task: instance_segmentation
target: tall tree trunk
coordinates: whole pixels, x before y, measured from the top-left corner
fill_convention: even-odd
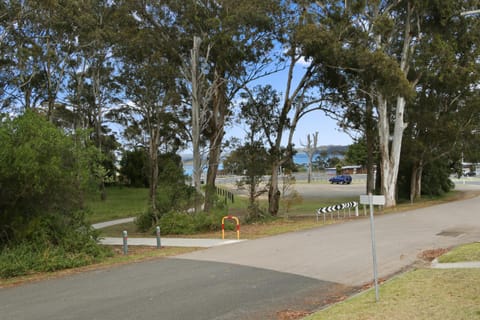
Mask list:
[[[201,166],[202,160],[200,150],[200,141],[201,125],[200,121],[201,105],[201,99],[199,86],[202,85],[198,82],[201,81],[199,74],[199,70],[198,66],[199,60],[199,53],[201,41],[200,37],[194,37],[193,44],[193,48],[191,51],[191,74],[192,96],[192,135],[193,157],[193,181],[196,192],[195,199],[195,211],[198,211],[198,197],[201,193],[201,177],[202,173]]]
[[[207,176],[206,187],[204,210],[209,213],[213,207],[215,198],[215,182],[218,170],[218,167],[220,159],[222,142],[225,133],[224,130],[227,113],[226,98],[226,85],[224,81],[222,81],[222,76],[223,72],[216,71],[215,76],[214,83],[216,83],[214,90],[212,115],[209,120],[210,124],[209,151]]]
[[[397,97],[394,129],[392,138],[390,135],[389,114],[387,108],[387,102],[383,95],[379,93],[378,98],[379,128],[379,141],[381,160],[382,179],[381,183],[382,193],[385,197],[385,207],[392,207],[396,205],[396,188],[400,159],[400,155],[403,132],[406,126],[403,121],[403,117],[405,105],[405,99],[402,97]]]
[[[210,140],[210,145],[208,161],[208,166],[206,184],[204,210],[209,213],[213,207],[216,194],[216,187],[215,182],[218,171],[218,164],[220,159],[221,147],[221,142],[223,138],[223,133],[221,136],[211,139]]]
[[[275,161],[272,166],[271,176],[268,195],[268,201],[269,205],[268,210],[270,215],[273,216],[277,216],[279,209],[279,205],[281,193],[278,187],[278,177],[279,171],[281,166],[279,162]]]
[[[411,203],[412,203],[421,198],[421,182],[423,171],[423,164],[421,160],[419,162],[415,162],[412,168],[411,174],[410,189],[410,199]]]
[[[368,96],[366,99],[365,126],[365,135],[367,151],[367,164],[366,162],[367,169],[367,173],[366,194],[374,194],[375,186],[375,158],[374,154],[375,150],[375,129],[373,121],[373,105],[371,100]]]
[[[102,147],[102,104],[100,94],[100,71],[97,65],[96,71],[95,69],[93,76],[92,92],[94,99],[94,108],[96,112],[95,116],[95,120],[96,124],[95,126],[97,143],[98,150],[103,154]],[[104,178],[105,177],[101,176],[99,185],[101,201],[106,201],[106,194]]]
[[[149,144],[149,162],[150,166],[149,171],[149,204],[150,208],[153,218],[153,223],[158,224],[159,217],[158,213],[158,209],[156,205],[157,192],[158,182],[158,175],[159,171],[158,166],[158,132],[156,129],[151,136]]]
[[[381,158],[381,181],[382,194],[385,196],[385,207],[392,207],[396,205],[396,189],[400,158],[401,147],[403,138],[403,133],[407,125],[404,122],[404,114],[406,102],[405,98],[399,94],[396,98],[396,107],[390,109],[395,110],[394,116],[387,108],[387,97],[380,92],[377,96],[378,104],[378,112],[379,118],[378,122],[380,154]],[[413,50],[414,45],[412,45],[411,19],[413,12],[412,3],[407,2],[407,10],[404,23],[402,51],[401,49],[399,68],[406,78],[409,70],[409,64],[410,54]],[[381,35],[376,36],[377,47],[382,49],[381,39]],[[389,123],[393,118],[394,124],[393,133],[391,133]]]

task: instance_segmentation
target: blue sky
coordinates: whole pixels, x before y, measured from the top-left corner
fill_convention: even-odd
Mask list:
[[[352,140],[350,136],[339,129],[335,120],[329,118],[321,111],[314,111],[301,120],[300,121],[295,132],[293,141],[296,147],[302,147],[302,144],[306,144],[306,138],[309,133],[311,135],[318,131],[318,146],[329,145],[348,145],[352,144]],[[237,125],[227,128],[227,138],[232,137],[243,137],[245,133],[243,128]]]
[[[297,148],[301,148],[302,144],[306,144],[307,136],[308,134],[312,135],[316,132],[318,132],[318,146],[329,145],[349,145],[353,143],[352,138],[340,129],[335,120],[327,117],[323,111],[313,111],[300,120],[294,134],[293,142]],[[286,72],[285,70],[261,79],[251,84],[252,87],[258,84],[269,84],[279,92],[281,93],[285,92]],[[233,137],[242,138],[245,134],[245,130],[239,125],[233,125],[235,126],[226,128],[226,138]],[[299,63],[295,70],[294,79],[299,80],[307,63],[303,62],[304,63]],[[284,140],[284,145],[286,145],[287,136]]]

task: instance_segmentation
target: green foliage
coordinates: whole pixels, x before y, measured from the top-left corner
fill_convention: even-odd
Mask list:
[[[361,139],[349,146],[345,154],[345,162],[348,164],[355,165],[359,165],[366,166],[367,162],[367,149],[366,142],[365,138]]]
[[[83,207],[83,199],[86,193],[94,183],[91,177],[92,168],[96,165],[98,153],[95,148],[86,147],[80,136],[69,137],[39,115],[32,112],[26,112],[25,114],[12,120],[7,119],[0,124],[0,237],[1,243],[10,242],[20,242],[26,239],[34,238],[35,230],[40,223],[44,223],[43,219],[50,216],[66,226],[74,221],[75,217],[74,212]],[[59,225],[58,230],[64,227]]]
[[[158,162],[159,166],[158,175],[158,185],[156,189],[156,204],[155,202],[156,211],[150,210],[139,215],[136,220],[136,224],[141,231],[146,231],[155,226],[159,219],[164,215],[171,212],[185,212],[194,207],[194,203],[196,191],[194,187],[186,185],[181,159],[177,154],[167,153],[158,156]]]
[[[157,203],[156,201],[157,212],[153,212],[150,210],[137,216],[136,223],[140,231],[146,231],[155,226],[155,223],[165,215],[174,212],[187,213],[189,209],[194,207],[194,202],[195,188],[184,184],[168,185],[161,184],[157,189]]]
[[[86,246],[86,250],[78,250],[74,251],[67,247],[50,245],[42,243],[29,243],[25,242],[11,247],[4,247],[0,254],[0,277],[6,278],[24,275],[36,272],[50,272],[63,269],[83,266],[102,261],[105,258],[112,255],[111,250],[97,245],[91,241]]]
[[[111,250],[97,244],[98,235],[98,231],[92,229],[90,225],[86,223],[84,213],[79,212],[67,216],[47,215],[36,219],[29,225],[33,228],[31,231],[31,238],[27,238],[23,241],[16,243],[4,246],[0,254],[0,276],[5,278],[23,275],[34,272],[49,272],[69,268],[77,267],[90,264],[101,261],[105,258],[112,255]]]
[[[183,234],[181,235],[221,230],[221,221],[223,216],[227,215],[227,210],[220,208],[215,208],[212,212],[188,213],[184,212],[172,211],[162,215],[160,222],[160,226],[163,234],[169,234],[174,235]],[[146,230],[154,231],[154,227],[150,226]],[[139,223],[137,219],[137,225]]]
[[[450,191],[454,188],[454,184],[450,179],[451,169],[448,163],[444,159],[440,159],[425,165],[423,169],[421,184],[421,191],[422,195],[431,196],[440,196]],[[398,187],[398,195],[400,199],[409,199],[410,195],[412,168],[412,164],[405,160],[401,165],[399,175],[397,189]]]
[[[430,196],[435,196],[442,195],[450,191],[454,188],[454,184],[449,178],[450,174],[450,170],[449,165],[440,161],[435,161],[430,163],[424,167],[422,181],[422,194]]]
[[[255,181],[261,181],[261,177],[266,174],[269,167],[268,161],[269,157],[265,148],[261,142],[257,141],[252,143],[247,143],[230,153],[226,160],[224,162],[224,167],[227,172],[237,175],[246,176],[242,179],[245,184],[255,184]]]
[[[127,185],[134,187],[148,187],[148,155],[144,149],[136,149],[132,151],[126,151],[124,152],[120,161],[120,168],[121,178],[123,182]]]
[[[255,202],[249,204],[247,208],[247,216],[246,214],[245,222],[249,224],[255,222],[264,220],[267,216],[269,216],[265,209],[257,202],[259,201],[255,201]]]

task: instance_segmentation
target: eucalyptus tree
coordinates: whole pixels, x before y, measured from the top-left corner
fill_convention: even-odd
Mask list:
[[[417,59],[421,46],[425,41],[425,34],[432,31],[423,28],[429,19],[425,9],[444,5],[434,2],[421,3],[408,0],[386,0],[369,2],[351,1],[344,2],[332,1],[318,1],[310,7],[311,22],[303,30],[306,54],[314,59],[315,63],[321,65],[326,69],[336,70],[335,74],[342,76],[350,75],[344,79],[358,79],[352,83],[361,84],[353,87],[354,91],[362,93],[373,106],[376,114],[379,146],[381,179],[381,191],[386,196],[386,206],[394,206],[396,202],[396,188],[403,134],[407,126],[404,120],[406,104],[414,97],[417,84],[422,76]]]
[[[396,185],[403,139],[407,124],[404,117],[411,110],[412,115],[418,110],[424,110],[426,114],[430,114],[427,106],[417,104],[415,98],[432,79],[427,74],[438,67],[439,57],[438,52],[443,52],[444,48],[438,47],[436,52],[430,50],[438,44],[440,39],[448,35],[452,39],[456,37],[461,42],[452,41],[446,46],[453,46],[445,52],[454,65],[459,65],[461,72],[466,58],[460,42],[471,43],[472,36],[462,36],[469,28],[457,28],[461,20],[459,15],[463,7],[468,8],[477,2],[473,1],[461,3],[454,1],[426,1],[422,2],[407,0],[379,1],[370,2],[356,1],[317,1],[309,7],[309,22],[302,31],[305,54],[313,58],[314,63],[324,66],[324,70],[330,70],[340,81],[330,83],[324,80],[323,85],[332,85],[338,89],[346,84],[350,86],[353,99],[365,98],[365,106],[362,110],[368,110],[368,106],[373,106],[376,119],[377,133],[381,162],[380,167],[382,192],[386,197],[387,206],[395,205]],[[429,97],[443,89],[430,87]],[[416,131],[417,123],[411,123],[409,136]],[[470,77],[466,77],[464,84],[468,89]],[[470,55],[470,63],[475,60],[474,55]],[[446,30],[452,25],[451,33]]]
[[[70,91],[68,97],[69,103],[74,115],[73,120],[73,128],[82,128],[91,129],[91,139],[105,156],[104,165],[109,167],[109,176],[113,176],[115,157],[113,153],[117,146],[115,139],[113,135],[106,136],[111,130],[106,124],[105,117],[114,104],[119,102],[119,86],[115,79],[116,72],[115,67],[116,62],[112,54],[112,46],[114,34],[116,7],[108,0],[89,0],[87,1],[77,2],[65,8],[71,18],[70,22],[75,33],[74,53],[69,61],[68,70]],[[100,186],[102,199],[106,196],[104,183],[102,178]]]
[[[209,146],[208,155],[208,164],[206,184],[205,210],[209,211],[213,204],[215,183],[226,125],[232,115],[232,103],[239,92],[249,83],[265,74],[265,67],[270,58],[268,54],[272,48],[273,34],[275,27],[274,15],[277,7],[276,1],[249,0],[240,2],[229,0],[216,1],[208,0],[201,1],[185,1],[179,10],[188,37],[198,36],[209,50],[208,60],[203,71],[206,75],[207,82],[211,89],[211,100],[207,126],[202,134],[207,138]]]
[[[201,45],[202,39],[194,35],[192,48],[190,51],[190,59],[183,64],[182,73],[186,81],[186,87],[189,92],[189,98],[191,106],[191,133],[190,138],[192,143],[193,159],[193,183],[198,195],[201,194],[201,185],[202,165],[205,152],[201,151],[205,139],[202,139],[202,134],[207,128],[209,120],[209,107],[212,101],[213,92],[216,84],[208,84],[205,71],[205,64],[208,63],[210,47],[207,47],[205,55],[202,55]],[[195,210],[197,210],[197,200],[196,202]]]
[[[46,114],[50,118],[64,89],[66,68],[73,51],[74,31],[70,23],[69,8],[74,1],[9,1],[2,4],[6,10],[2,14],[2,20],[7,31],[1,35],[8,48],[2,53],[6,77],[8,99],[12,106],[20,106],[25,109],[42,107],[46,110]]]
[[[159,182],[159,152],[169,153],[178,151],[186,139],[183,122],[186,118],[179,91],[180,61],[178,54],[178,44],[173,39],[177,36],[178,21],[170,20],[171,16],[169,9],[153,6],[141,7],[142,3],[125,2],[119,9],[117,22],[120,32],[115,42],[115,54],[121,62],[121,70],[118,79],[124,89],[124,103],[115,113],[115,117],[126,127],[125,137],[129,142],[133,142],[136,148],[143,147],[148,151],[149,167],[149,203],[152,222],[158,222],[160,215],[157,206],[157,190]],[[139,12],[144,9],[153,10],[148,12]]]
[[[324,102],[331,98],[330,92],[324,90],[324,87],[318,85],[321,71],[318,64],[313,64],[302,55],[302,46],[300,34],[301,28],[309,22],[309,18],[306,14],[307,5],[305,2],[285,1],[282,4],[282,9],[276,18],[278,31],[276,40],[281,49],[280,59],[285,65],[286,70],[284,90],[276,108],[278,114],[266,121],[275,121],[275,125],[265,133],[270,145],[271,165],[269,191],[269,213],[274,216],[278,214],[281,193],[278,186],[280,168],[291,161],[293,154],[293,135],[300,120],[314,110],[324,110]],[[286,146],[282,147],[284,140],[286,140]],[[266,119],[271,116],[265,115]],[[256,99],[252,94],[251,98]]]
[[[461,161],[462,152],[478,150],[478,139],[476,131],[480,117],[478,84],[480,79],[480,67],[477,60],[480,55],[480,48],[476,44],[480,43],[479,31],[480,25],[479,20],[459,16],[462,8],[459,4],[451,3],[446,6],[426,6],[425,13],[428,17],[422,27],[425,31],[424,38],[415,62],[422,76],[416,88],[417,93],[415,98],[408,107],[406,115],[410,124],[405,136],[405,152],[403,156],[409,170],[403,174],[408,176],[405,180],[410,181],[409,189],[411,202],[419,198],[422,193],[422,184],[423,168],[434,163],[442,163],[447,166],[454,161]]]

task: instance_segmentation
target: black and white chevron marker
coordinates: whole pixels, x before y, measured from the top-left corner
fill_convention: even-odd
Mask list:
[[[349,202],[330,206],[324,207],[317,209],[316,216],[317,214],[317,222],[318,220],[318,216],[322,214],[324,215],[324,223],[325,221],[325,217],[326,213],[330,213],[341,210],[353,208],[357,208],[358,206],[358,202],[352,201],[353,202]],[[350,217],[350,212],[349,215]]]

